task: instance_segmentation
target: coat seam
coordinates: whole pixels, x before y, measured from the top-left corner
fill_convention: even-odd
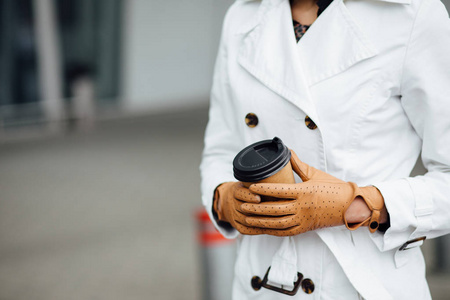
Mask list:
[[[416,22],[418,18],[419,13],[421,10],[426,0],[422,0],[418,9],[414,17],[409,36],[407,42],[405,51],[402,64],[400,77],[399,90],[399,94],[402,95],[403,84],[404,70],[406,66],[407,57],[408,55],[408,51],[410,48],[411,43],[414,31],[416,27]]]
[[[362,125],[365,119],[364,116],[366,115],[367,109],[374,97],[375,93],[377,89],[381,84],[387,80],[383,75],[380,79],[374,83],[371,89],[370,94],[368,94],[365,102],[361,104],[358,113],[355,113],[353,130],[351,130],[352,134],[348,136],[353,137],[349,143],[348,153],[349,153],[345,163],[345,168],[343,174],[343,180],[348,180],[348,176],[352,176],[353,165],[349,167],[349,162],[358,161],[352,157],[357,153],[356,148],[361,136]]]

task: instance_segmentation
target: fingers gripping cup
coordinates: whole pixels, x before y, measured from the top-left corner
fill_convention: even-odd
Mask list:
[[[277,136],[274,139],[261,141],[253,144],[245,148],[238,153],[234,159],[233,164],[233,169],[235,178],[243,183],[247,187],[256,182],[275,183],[295,183],[295,180],[290,161],[291,155],[290,151]]]

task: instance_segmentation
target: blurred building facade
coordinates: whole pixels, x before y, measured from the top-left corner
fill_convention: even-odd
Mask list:
[[[0,128],[73,119],[101,114],[105,111],[114,111],[120,113],[143,113],[201,104],[206,104],[211,82],[211,78],[223,17],[232,0],[201,0],[169,2],[165,1],[131,0],[0,0]]]
[[[182,0],[175,3],[168,1],[132,0],[0,0],[0,128],[59,120],[68,120],[101,115],[105,111],[113,111],[117,113],[144,113],[207,104],[212,74],[224,13],[234,0]],[[450,8],[450,0],[444,0],[445,5]]]

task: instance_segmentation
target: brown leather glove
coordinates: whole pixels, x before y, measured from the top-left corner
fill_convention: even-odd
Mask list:
[[[226,222],[236,229],[242,234],[263,234],[262,230],[261,230],[244,225],[246,216],[240,210],[241,205],[245,203],[259,203],[261,200],[260,196],[251,193],[248,188],[244,187],[241,182],[225,182],[217,187],[215,191],[213,206],[213,210],[217,215],[219,221]]]
[[[320,228],[342,225],[346,225],[348,229],[353,230],[361,226],[368,225],[371,232],[376,231],[379,225],[380,211],[384,206],[384,200],[380,192],[374,186],[358,187],[355,183],[343,181],[322,171],[316,169],[299,160],[296,154],[292,151],[291,161],[293,169],[301,178],[304,182],[295,184],[281,184],[257,183],[250,186],[249,191],[259,195],[272,197],[270,201],[264,201],[259,204],[247,203],[240,206],[239,210],[248,216],[243,220],[239,220],[241,224],[258,229],[264,233],[279,236],[288,236],[295,235]],[[344,217],[345,212],[354,199],[359,196],[362,198],[372,212],[371,216],[359,224],[348,224]]]

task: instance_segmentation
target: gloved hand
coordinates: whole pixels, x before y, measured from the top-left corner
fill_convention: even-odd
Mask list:
[[[213,210],[217,215],[219,221],[226,222],[228,223],[242,234],[252,235],[261,234],[265,232],[258,228],[254,228],[244,225],[246,216],[241,212],[240,207],[245,203],[260,203],[261,199],[259,195],[251,193],[248,188],[244,187],[241,182],[225,182],[217,187],[215,191],[213,206]]]
[[[259,204],[255,203],[246,203],[239,206],[239,211],[247,216],[239,221],[243,226],[254,227],[262,233],[279,236],[290,236],[321,228],[341,225],[345,224],[349,230],[353,230],[361,226],[368,225],[371,232],[375,232],[379,225],[380,212],[384,207],[384,200],[380,192],[374,186],[358,187],[355,183],[343,181],[322,171],[316,169],[302,162],[292,150],[291,162],[293,169],[301,178],[303,182],[294,184],[257,183],[250,186],[249,190],[255,194],[272,197],[270,201],[264,201]],[[372,213],[368,218],[358,224],[349,224],[344,216],[347,209],[356,197],[362,197]]]

